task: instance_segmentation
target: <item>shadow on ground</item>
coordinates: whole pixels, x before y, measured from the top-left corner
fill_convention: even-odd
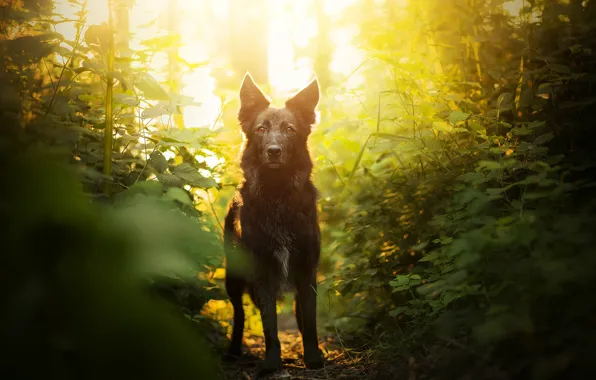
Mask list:
[[[279,333],[282,350],[283,370],[266,378],[271,379],[362,379],[367,378],[366,370],[363,364],[362,355],[354,355],[343,349],[331,337],[320,337],[320,347],[325,355],[326,363],[324,369],[314,370],[309,370],[305,368],[302,358],[302,340],[298,330],[284,330]],[[243,357],[235,362],[223,364],[224,374],[224,379],[229,380],[242,379],[246,380],[255,378],[254,374],[257,366],[264,357],[265,351],[264,337],[246,335]]]
[[[319,339],[319,346],[325,357],[326,363],[324,368],[317,370],[310,370],[304,367],[302,338],[295,324],[293,315],[289,313],[283,313],[278,316],[279,338],[281,343],[283,367],[282,371],[267,377],[268,379],[368,379],[367,369],[362,355],[343,348],[341,344],[333,337],[321,335]],[[242,379],[243,380],[256,379],[255,372],[258,365],[265,355],[265,345],[263,336],[251,335],[245,331],[243,356],[236,362],[223,362],[223,379],[228,380]],[[224,339],[221,344],[227,345],[228,341]]]

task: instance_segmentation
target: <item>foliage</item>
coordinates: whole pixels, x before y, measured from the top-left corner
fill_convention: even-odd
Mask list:
[[[179,209],[175,199],[152,190],[153,194],[134,187],[122,193],[123,199],[114,207],[93,203],[81,190],[80,179],[72,169],[56,163],[49,152],[30,146],[25,153],[16,141],[2,138],[2,151],[5,173],[16,184],[2,187],[2,219],[9,222],[1,231],[4,250],[0,289],[2,293],[2,341],[11,348],[4,357],[3,373],[10,378],[30,378],[36,376],[68,378],[104,378],[117,372],[124,376],[141,376],[149,378],[204,376],[210,378],[215,375],[216,368],[206,343],[198,333],[166,304],[149,292],[151,282],[173,276],[191,281],[195,273],[188,269],[204,261],[217,242]]]
[[[76,37],[71,41],[54,32],[48,32],[53,24],[63,21],[45,18],[43,23],[35,22],[40,16],[32,5],[28,8],[20,7],[17,3],[5,6],[8,12],[18,12],[22,18],[3,20],[10,39],[3,40],[5,80],[10,85],[3,88],[4,110],[11,110],[27,132],[26,139],[51,146],[60,151],[63,162],[75,164],[83,175],[84,189],[100,197],[103,183],[108,182],[110,192],[116,194],[128,188],[136,193],[139,188],[151,188],[154,194],[159,193],[163,187],[166,196],[179,202],[188,214],[199,218],[204,229],[217,233],[220,228],[204,212],[210,209],[203,207],[200,212],[194,205],[206,190],[220,187],[218,182],[223,168],[214,138],[217,133],[212,128],[182,129],[173,126],[174,115],[184,106],[195,102],[175,93],[170,93],[143,68],[157,48],[168,42],[155,39],[149,42],[151,49],[130,52],[115,58],[115,72],[106,72],[106,66],[111,32],[106,25],[86,25],[86,2],[72,2],[79,7]],[[113,99],[113,139],[111,176],[101,174],[103,168],[106,82],[111,76],[116,82]],[[220,264],[221,258],[218,254],[202,264],[213,269]],[[19,34],[9,32],[17,30],[27,31]],[[156,181],[152,184],[143,184],[145,180]]]
[[[220,186],[217,147],[212,141],[214,128],[187,130],[171,127],[171,114],[192,101],[170,93],[141,67],[147,52],[140,52],[131,58],[117,57],[114,73],[105,70],[111,31],[104,25],[86,26],[86,2],[71,1],[79,7],[76,38],[71,41],[52,31],[52,26],[63,21],[52,18],[52,2],[3,2],[0,70],[3,129],[0,145],[5,176],[11,180],[2,190],[2,219],[11,223],[1,233],[6,250],[2,267],[2,341],[12,347],[2,372],[14,378],[28,378],[37,375],[66,378],[103,378],[117,371],[124,376],[156,378],[213,377],[218,372],[203,334],[191,322],[208,300],[222,297],[208,273],[222,264],[219,228],[196,204],[202,191]],[[114,137],[111,176],[102,175],[104,130],[106,123],[106,80],[116,79],[113,109]],[[173,300],[185,313],[181,313],[157,294]],[[107,182],[109,193],[102,194],[102,185]],[[206,163],[208,158],[215,158],[213,166]]]
[[[360,20],[360,42],[371,51],[372,59],[361,69],[367,79],[367,89],[360,92],[367,112],[329,116],[337,124],[323,127],[324,139],[334,143],[319,161],[321,175],[333,176],[323,197],[329,223],[346,218],[345,230],[333,231],[333,254],[341,270],[333,279],[333,287],[349,301],[336,303],[332,327],[349,332],[369,320],[381,325],[391,354],[394,350],[396,334],[403,349],[419,351],[425,346],[439,347],[455,339],[488,355],[470,358],[480,368],[493,365],[511,376],[542,378],[586,374],[591,363],[582,348],[594,340],[589,318],[596,310],[587,300],[594,289],[594,200],[592,195],[594,167],[591,97],[594,42],[586,36],[594,6],[534,1],[518,17],[508,16],[496,6],[503,2],[441,2],[442,13],[433,12],[440,6],[435,1],[419,1],[398,10],[388,4],[362,20],[364,1],[353,6]],[[432,375],[459,378],[475,366],[471,364],[459,369],[440,367]],[[411,23],[423,16],[427,23]],[[567,14],[571,22],[555,16]],[[487,370],[476,376],[489,376]]]

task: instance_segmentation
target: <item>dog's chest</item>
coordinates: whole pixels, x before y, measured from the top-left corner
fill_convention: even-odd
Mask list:
[[[279,266],[283,278],[287,279],[290,274],[290,264],[291,256],[297,254],[296,238],[299,233],[301,215],[299,211],[286,201],[274,199],[270,199],[253,203],[247,202],[243,205],[240,217],[244,241],[258,258],[273,259]]]

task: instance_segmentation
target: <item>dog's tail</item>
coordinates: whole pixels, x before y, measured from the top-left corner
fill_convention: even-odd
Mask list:
[[[238,212],[239,212],[239,201],[235,196],[231,201],[225,220],[224,225],[224,243],[227,250],[229,246],[234,245],[234,240],[241,236],[241,231]]]
[[[251,269],[249,257],[244,250],[241,243],[242,230],[239,218],[239,212],[241,205],[241,201],[235,196],[231,202],[225,219],[224,230],[224,250],[226,258],[226,272],[230,275],[244,277]]]

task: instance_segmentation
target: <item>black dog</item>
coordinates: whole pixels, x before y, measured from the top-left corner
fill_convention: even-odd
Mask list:
[[[320,233],[317,217],[317,192],[310,178],[312,165],[307,146],[307,139],[315,122],[315,108],[319,99],[319,88],[316,79],[285,103],[285,108],[278,109],[269,107],[270,103],[248,73],[243,80],[240,92],[241,105],[238,118],[246,138],[241,164],[246,179],[236,192],[225,220],[225,240],[227,261],[226,288],[234,308],[234,322],[232,340],[227,357],[239,357],[241,353],[244,319],[242,296],[246,289],[260,311],[264,330],[266,347],[266,358],[260,369],[260,375],[281,369],[281,351],[277,327],[276,300],[284,291],[295,290],[295,313],[298,326],[303,338],[305,365],[309,368],[322,368],[323,360],[318,345],[316,325],[316,273],[320,252]],[[233,252],[238,249],[244,250],[252,261],[251,271],[243,273],[231,270]]]

